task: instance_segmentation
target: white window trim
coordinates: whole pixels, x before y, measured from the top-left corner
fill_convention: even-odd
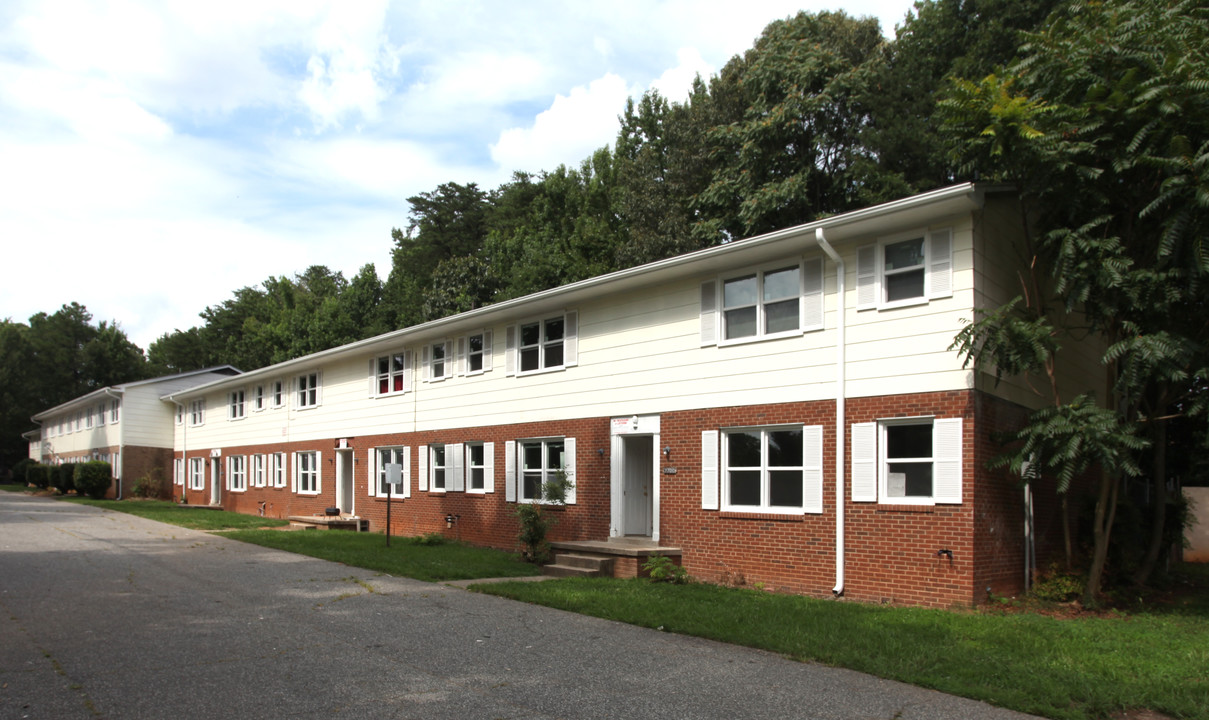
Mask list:
[[[289,388],[287,384],[284,380],[273,380],[269,385],[269,407],[273,409],[279,409],[286,406],[289,393]]]
[[[206,465],[205,458],[199,457],[189,458],[188,478],[189,484],[189,489],[199,491],[205,489],[205,469]]]
[[[226,474],[226,489],[232,492],[242,493],[247,491],[248,487],[247,466],[247,457],[243,455],[231,455],[226,458],[227,463]]]
[[[186,462],[181,458],[173,458],[173,486],[183,486],[185,482],[185,470]]]
[[[373,398],[397,396],[405,394],[412,390],[412,351],[404,349],[384,355],[371,358],[369,369],[369,397]],[[380,363],[385,360],[388,368],[391,368],[394,356],[403,356],[403,369],[397,372],[390,369],[385,373],[378,372]],[[402,390],[394,390],[394,379],[396,375],[401,377]],[[380,392],[380,384],[384,378],[387,382],[388,392]]]
[[[269,476],[266,481],[272,488],[285,488],[287,484],[288,468],[288,455],[284,452],[277,452],[269,455]]]
[[[234,421],[242,420],[246,418],[246,391],[242,388],[228,392],[228,421]]]
[[[294,398],[294,409],[298,411],[312,410],[322,405],[322,391],[323,383],[321,370],[312,372],[302,373],[296,376],[293,381],[292,394]],[[304,391],[302,387],[302,380],[306,377],[308,379],[314,377],[314,386]],[[303,393],[313,391],[315,399],[313,403],[303,403]]]
[[[937,229],[919,228],[878,238],[876,242],[857,247],[857,310],[886,310],[923,305],[935,300],[952,296],[953,252],[953,231],[951,226]],[[885,246],[916,238],[923,238],[923,264],[924,285],[922,295],[890,302],[885,300]]]
[[[316,496],[322,494],[322,451],[298,451],[293,453],[293,484],[292,489],[295,494],[309,496]],[[314,490],[302,490],[302,476],[301,459],[302,455],[314,455],[314,466],[312,471],[314,475]]]
[[[725,428],[710,435],[703,431],[703,509],[720,509],[725,512],[788,515],[820,514],[823,510],[823,427],[818,425],[781,424],[777,425]],[[801,468],[802,494],[802,506],[798,508],[768,505],[768,488],[767,441],[762,438],[761,457],[761,504],[757,506],[747,505],[731,505],[730,500],[730,480],[727,435],[732,433],[757,431],[763,433],[794,429],[802,431],[803,461]],[[714,485],[706,488],[706,467]],[[710,442],[715,443],[711,449],[705,446]]]
[[[421,455],[421,471],[424,476],[422,489],[425,489],[432,493],[447,493],[451,488],[451,478],[452,468],[450,460],[452,444],[432,443],[421,447],[424,451]],[[438,467],[435,462],[434,452],[437,447],[441,448],[444,454],[444,465]],[[443,487],[436,487],[436,471],[442,470]]]
[[[113,399],[111,403],[110,416],[110,424],[115,424],[120,421],[121,399]]]
[[[458,339],[457,346],[456,364],[457,374],[465,376],[476,376],[492,371],[493,341],[493,333],[489,328],[478,331],[469,333]],[[481,353],[482,359],[481,368],[477,370],[470,369],[470,359],[473,355],[470,351],[470,339],[477,336],[482,336],[482,349]]]
[[[266,456],[263,454],[255,454],[251,456],[250,481],[250,486],[258,488],[262,488],[266,487],[267,481],[267,467]]]
[[[205,398],[199,398],[190,402],[188,414],[189,416],[189,427],[200,427],[205,425],[206,406],[206,402]]]
[[[523,454],[520,449],[524,444],[541,442],[543,446],[543,466],[547,455],[545,443],[560,441],[564,442],[563,459],[563,469],[571,485],[566,497],[566,505],[576,504],[577,479],[576,474],[576,438],[565,436],[551,436],[507,441],[505,445],[506,467],[506,501],[511,502],[533,504],[546,504],[546,501],[522,497],[523,487]],[[552,468],[544,468],[542,472],[549,472]]]
[[[372,479],[369,484],[369,496],[385,498],[387,493],[382,490],[383,476],[385,469],[381,459],[381,451],[389,451],[401,455],[402,477],[402,490],[398,492],[391,491],[391,498],[405,499],[411,497],[411,447],[403,445],[378,446],[370,449],[368,461],[370,470],[369,475]]]
[[[542,364],[537,369],[524,371],[520,369],[521,349],[521,327],[536,323],[540,324],[544,337],[544,323],[559,316],[556,312],[546,313],[540,316],[529,318],[507,327],[505,333],[505,358],[506,376],[529,376],[562,371],[578,365],[578,346],[579,342],[578,321],[578,310],[564,310],[562,316],[564,325],[563,346],[563,363],[556,366],[544,366],[546,343],[540,343]]]
[[[268,406],[268,399],[264,384],[260,384],[253,387],[251,394],[251,407],[252,412],[263,412]]]
[[[464,446],[465,460],[464,464],[465,470],[465,492],[472,494],[483,494],[494,493],[494,442],[466,442]],[[476,489],[471,487],[471,479],[472,471],[476,466],[471,466],[471,451],[473,447],[483,447],[483,488]]]
[[[454,359],[452,353],[453,344],[447,340],[426,344],[421,348],[422,382],[431,383],[444,381],[453,375],[454,366]],[[442,362],[442,375],[434,375],[433,368],[435,361],[435,350],[440,347],[443,355]]]
[[[962,418],[935,418],[930,415],[882,419],[874,422],[856,423],[851,426],[852,442],[851,473],[852,477],[851,498],[853,502],[876,502],[889,505],[910,505],[929,506],[941,504],[961,504],[963,474],[962,457],[964,446]],[[933,467],[933,491],[930,497],[913,496],[889,497],[887,491],[887,467],[885,431],[889,426],[931,423],[933,430],[933,446],[931,460]]]
[[[106,423],[107,410],[106,403],[102,403],[98,405],[97,412],[97,427],[103,427]]]

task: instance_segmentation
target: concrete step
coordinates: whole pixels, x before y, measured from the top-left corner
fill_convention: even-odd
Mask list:
[[[554,563],[542,567],[542,574],[555,577],[567,577],[571,576],[588,577],[612,577],[615,559],[611,557],[570,553],[558,553],[554,558]]]

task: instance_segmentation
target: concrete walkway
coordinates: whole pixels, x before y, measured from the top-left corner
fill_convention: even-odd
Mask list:
[[[0,491],[0,718],[519,718],[760,718],[996,720],[1028,716],[854,672],[789,661],[773,654],[649,630],[472,593],[454,587],[396,578],[75,504]]]

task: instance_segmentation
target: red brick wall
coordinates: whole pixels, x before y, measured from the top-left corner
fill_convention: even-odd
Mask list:
[[[140,446],[127,446],[122,449],[121,458],[122,491],[123,497],[132,497],[135,484],[141,477],[148,476],[156,481],[157,493],[153,497],[169,500],[172,496],[171,486],[173,453],[171,449]]]

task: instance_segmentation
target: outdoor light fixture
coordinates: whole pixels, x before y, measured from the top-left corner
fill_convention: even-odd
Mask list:
[[[663,453],[665,457],[666,458],[670,460],[670,454],[671,450],[670,446],[665,446],[663,449]]]

